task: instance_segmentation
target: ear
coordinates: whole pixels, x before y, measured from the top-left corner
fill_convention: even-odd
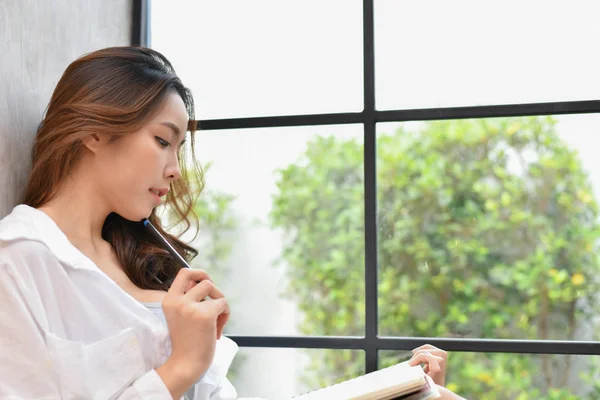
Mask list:
[[[86,135],[82,141],[85,147],[87,147],[91,152],[95,153],[108,142],[109,138],[105,135],[96,133],[91,133]]]

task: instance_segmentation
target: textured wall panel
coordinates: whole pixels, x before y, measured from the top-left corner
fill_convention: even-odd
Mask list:
[[[77,57],[87,52],[103,47],[129,44],[132,6],[129,0],[0,0],[0,218],[7,214],[20,200],[30,166],[30,150],[36,129],[54,87],[67,65]]]

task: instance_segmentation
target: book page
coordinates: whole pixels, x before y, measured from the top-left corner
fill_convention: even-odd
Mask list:
[[[441,396],[436,386],[429,376],[426,376],[426,385],[416,393],[404,395],[396,398],[393,400],[432,400],[440,398]]]
[[[396,365],[366,374],[331,386],[306,393],[292,398],[295,400],[380,400],[393,399],[397,398],[401,395],[417,392],[427,384],[426,376],[423,370],[420,366],[410,366],[407,361]]]

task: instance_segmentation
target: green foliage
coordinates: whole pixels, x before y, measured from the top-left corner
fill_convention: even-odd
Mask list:
[[[579,329],[595,312],[599,284],[597,204],[577,154],[558,137],[552,117],[526,117],[430,122],[417,132],[401,128],[393,134],[378,134],[377,151],[378,238],[380,331],[383,335],[574,340]],[[272,227],[281,228],[289,235],[282,258],[291,282],[288,294],[296,299],[305,316],[299,328],[306,335],[362,335],[364,331],[364,214],[362,145],[353,140],[319,137],[310,143],[299,162],[279,171],[271,216]],[[581,388],[569,386],[574,362],[568,356],[533,355],[452,353],[450,360],[451,387],[470,399],[566,399],[581,395]],[[333,371],[340,376],[365,364],[363,358],[344,359],[331,350],[309,374],[315,387],[328,382]]]
[[[199,253],[193,262],[193,266],[204,269],[215,275],[211,277],[217,281],[226,276],[227,269],[226,262],[231,252],[233,244],[231,237],[237,226],[237,222],[231,208],[234,197],[226,193],[214,192],[204,192],[200,197],[194,206],[194,210],[200,218],[199,237],[197,248]]]
[[[275,226],[282,226],[294,236],[284,251],[284,258],[293,267],[288,270],[291,292],[301,300],[298,305],[303,312],[310,316],[299,328],[306,334],[325,335],[330,334],[361,335],[364,331],[364,304],[361,296],[364,291],[364,276],[362,267],[364,258],[363,244],[363,197],[362,178],[361,149],[352,141],[338,143],[334,138],[317,138],[316,142],[310,144],[307,152],[311,156],[308,164],[292,165],[282,171],[278,187],[279,191],[274,200],[272,216]],[[330,300],[323,302],[324,297]],[[331,318],[338,314],[338,318]]]

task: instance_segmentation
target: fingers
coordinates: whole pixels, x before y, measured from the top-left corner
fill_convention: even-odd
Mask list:
[[[424,344],[414,349],[413,352],[415,352],[419,350],[425,349],[429,349],[433,350],[438,349],[438,348],[432,345],[428,344]]]
[[[421,346],[413,350],[412,349],[413,353],[415,353],[422,350],[426,350],[433,354],[435,354],[441,356],[448,354],[445,351],[434,346],[429,344],[425,344]]]
[[[203,301],[206,297],[210,297],[212,299],[218,299],[224,297],[223,293],[209,280],[203,280],[188,291],[188,292],[183,296],[191,301],[199,302],[198,301]]]
[[[172,296],[166,296],[163,302],[163,308],[168,307],[174,307],[190,317],[203,319],[208,323],[216,324],[217,334],[218,340],[221,336],[224,328],[229,318],[230,312],[229,306],[223,294],[213,283],[206,271],[183,268],[178,272],[168,292]],[[209,301],[202,301],[206,299]]]
[[[191,280],[190,280],[185,290],[185,293],[189,292],[192,288],[198,284],[199,282]]]
[[[169,289],[169,293],[184,294],[189,290],[190,286],[190,282],[195,282],[208,280],[209,281],[211,280],[209,275],[205,271],[201,270],[197,270],[185,268],[181,268],[178,272]]]
[[[446,361],[448,357],[447,352],[443,350],[429,344],[425,344],[413,350],[413,355],[420,354],[418,353],[426,352],[438,357],[440,357],[444,362]],[[442,368],[443,370],[444,366],[442,363]]]
[[[224,328],[229,318],[230,313],[230,309],[228,304],[225,298],[219,298],[214,300],[211,299],[202,303],[202,310],[204,314],[213,322],[216,318],[217,339],[220,339]]]
[[[221,313],[217,319],[217,339],[220,339],[225,326],[227,324],[230,314],[230,310],[228,306],[227,306],[226,310],[225,310]]]
[[[426,372],[436,373],[442,371],[443,358],[432,354],[425,350],[423,350],[416,353],[409,361],[409,365],[414,366],[421,364],[426,364],[428,371]]]
[[[216,319],[217,337],[219,339],[226,324],[229,318],[230,312],[229,306],[222,292],[209,280],[204,280],[196,285],[186,293],[183,297],[190,301],[196,303],[202,301],[202,306],[199,303],[198,306],[209,319],[213,321]],[[208,297],[208,301],[203,301]]]

